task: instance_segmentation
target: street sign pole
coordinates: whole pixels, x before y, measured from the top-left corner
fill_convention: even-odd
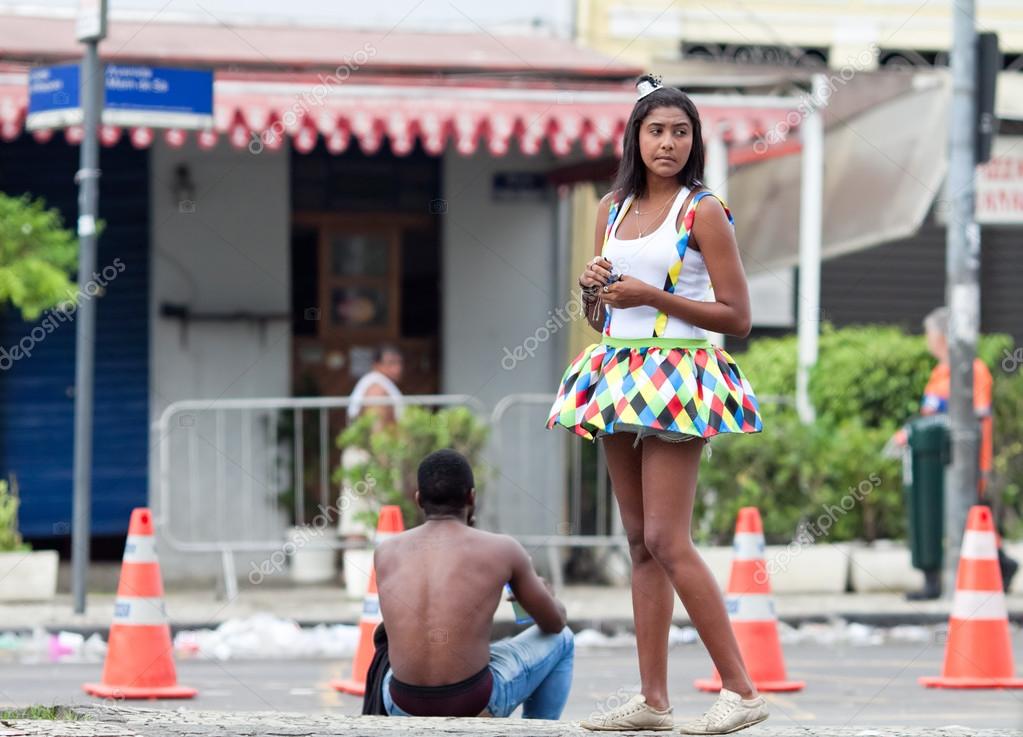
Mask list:
[[[75,178],[79,188],[79,212],[77,224],[79,251],[78,283],[80,290],[96,270],[99,161],[99,123],[103,101],[103,71],[99,59],[98,45],[106,30],[106,0],[82,0],[78,20],[78,39],[86,44],[82,67],[80,97],[83,111],[84,136],[80,145],[80,166]],[[86,611],[87,579],[90,553],[92,441],[95,317],[95,301],[85,298],[77,306],[76,329],[76,364],[74,430],[74,472],[72,543],[72,592],[75,613],[82,614]]]
[[[27,130],[43,130],[81,124],[83,128],[79,168],[74,178],[79,189],[77,230],[79,246],[78,282],[81,289],[94,277],[97,260],[97,226],[99,191],[99,130],[101,123],[126,127],[137,126],[209,130],[213,128],[213,71],[208,69],[164,68],[145,65],[101,65],[97,44],[107,36],[107,0],[80,0],[75,35],[84,45],[83,63],[35,67],[29,75],[29,107],[26,123]],[[73,606],[76,614],[85,613],[91,532],[91,493],[95,318],[95,299],[80,300],[76,312],[76,362],[74,422],[73,511],[71,545]]]
[[[974,188],[976,108],[976,74],[977,62],[974,0],[958,0],[953,7],[953,44],[951,56],[952,96],[949,142],[948,190],[950,194],[947,231],[946,276],[947,304],[949,308],[948,343],[950,375],[949,415],[952,445],[952,462],[946,487],[946,549],[943,588],[946,598],[955,591],[955,579],[968,509],[977,500],[980,429],[974,408],[973,365],[978,340],[980,301],[979,275],[980,229],[975,220]]]

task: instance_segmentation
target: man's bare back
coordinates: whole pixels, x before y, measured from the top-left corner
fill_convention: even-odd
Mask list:
[[[384,542],[376,549],[375,560],[381,613],[386,624],[390,664],[396,677],[404,682],[424,686],[445,685],[463,680],[485,668],[490,660],[489,644],[494,613],[501,602],[504,583],[510,583],[515,596],[544,632],[557,633],[565,626],[564,610],[534,571],[528,554],[514,538],[476,530],[460,519],[449,517],[431,520]]]

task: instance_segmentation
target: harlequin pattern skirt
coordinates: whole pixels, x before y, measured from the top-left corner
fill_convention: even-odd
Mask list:
[[[566,368],[546,425],[548,429],[559,425],[591,441],[600,435],[646,428],[706,438],[725,433],[753,433],[762,431],[762,421],[754,391],[739,367],[727,352],[702,339],[677,339],[667,338],[623,339],[604,336],[603,341],[586,347]]]

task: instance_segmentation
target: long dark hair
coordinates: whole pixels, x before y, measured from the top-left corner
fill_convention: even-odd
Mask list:
[[[620,201],[630,194],[640,197],[647,193],[647,172],[639,151],[639,132],[643,121],[652,110],[663,107],[672,107],[681,109],[691,121],[692,135],[692,147],[688,158],[677,176],[678,183],[692,189],[703,186],[705,155],[700,117],[696,106],[687,94],[674,87],[659,87],[636,102],[624,131],[623,154],[612,189],[615,199]],[[645,80],[655,83],[651,76],[645,75],[637,79],[637,84]]]

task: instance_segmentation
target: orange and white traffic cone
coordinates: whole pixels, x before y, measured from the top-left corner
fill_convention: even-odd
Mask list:
[[[359,642],[353,663],[352,676],[348,679],[331,681],[330,685],[336,690],[360,696],[365,694],[367,673],[375,651],[374,632],[378,624],[383,621],[379,605],[375,568],[371,568],[367,592],[364,598],[362,614],[360,620],[360,633]],[[404,530],[400,506],[388,505],[381,508],[377,528],[375,544]]]
[[[970,509],[962,544],[955,591],[950,617],[942,675],[937,677],[920,677],[919,682],[926,687],[949,688],[1023,688],[1023,679],[1015,676],[1006,602],[998,562],[996,541],[991,511],[988,507],[977,505]]]
[[[162,579],[155,548],[152,515],[148,508],[135,508],[131,515],[112,623],[109,632],[109,643],[101,683],[84,683],[83,688],[86,693],[103,698],[126,699],[157,699],[190,698],[198,694],[196,689],[177,684],[170,631],[164,604]]]
[[[733,547],[733,561],[725,598],[728,614],[744,662],[757,689],[761,691],[798,691],[804,687],[805,682],[788,680],[778,634],[777,621],[765,559],[765,543],[761,518],[757,507],[745,507],[739,510]],[[698,689],[706,691],[720,691],[723,685],[716,667],[710,679],[699,679],[694,683]]]

